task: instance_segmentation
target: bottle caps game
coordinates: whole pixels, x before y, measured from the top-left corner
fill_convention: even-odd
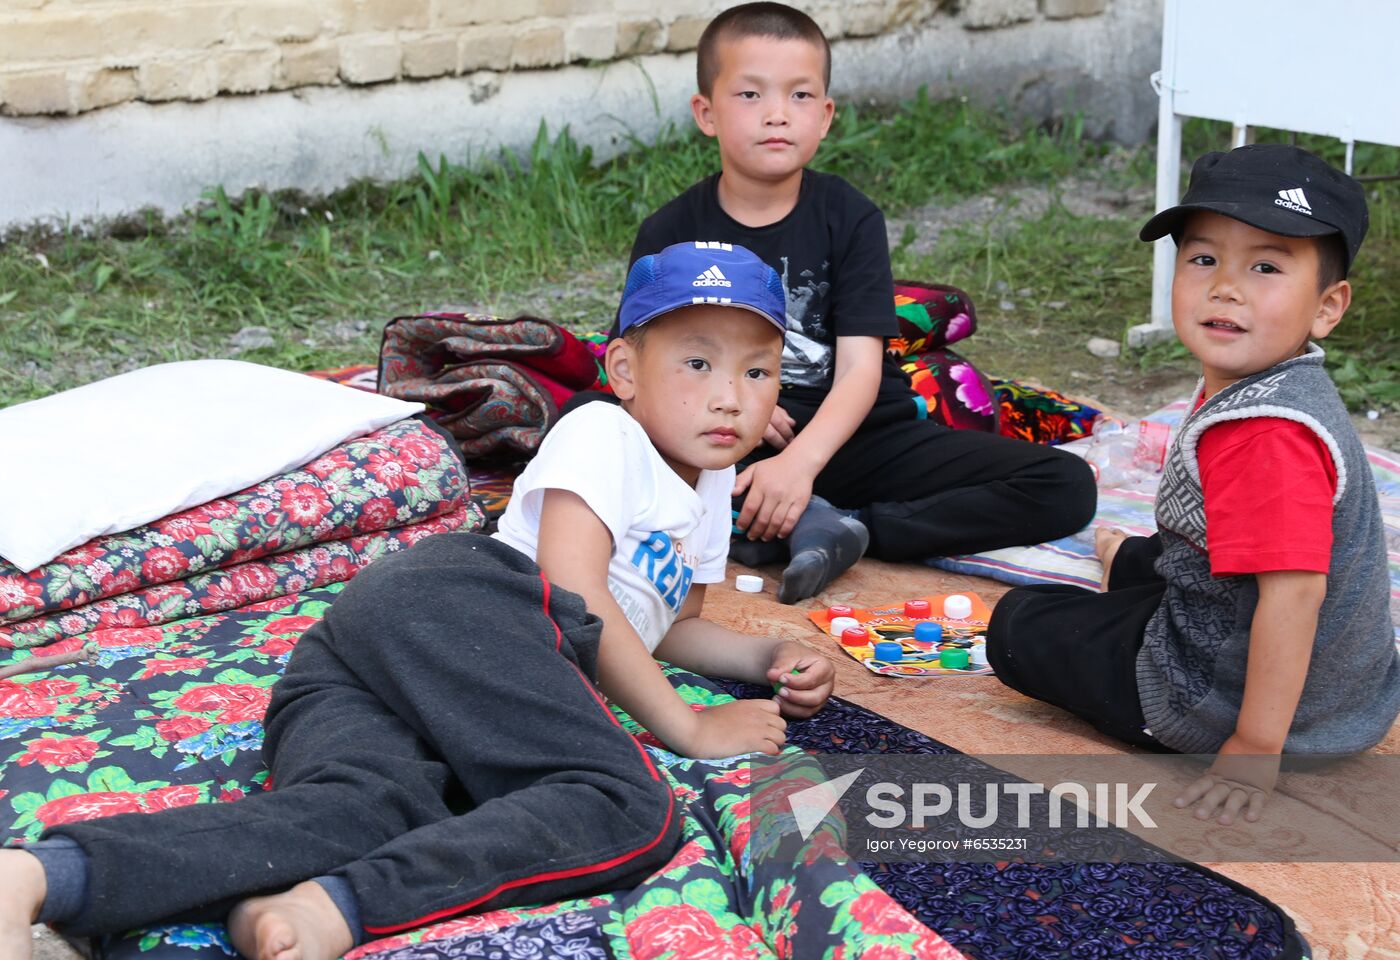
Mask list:
[[[914,598],[880,608],[855,608],[839,604],[807,614],[814,625],[831,635],[846,653],[877,674],[900,677],[966,676],[992,673],[985,655],[985,635],[991,611],[975,592]]]

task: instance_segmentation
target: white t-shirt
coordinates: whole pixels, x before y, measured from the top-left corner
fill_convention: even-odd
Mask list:
[[[515,484],[512,496],[493,536],[535,559],[544,490],[565,489],[578,495],[606,525],[614,542],[608,570],[608,588],[649,651],[656,649],[679,612],[692,584],[724,581],[731,528],[730,494],[735,479],[735,468],[702,471],[693,490],[663,460],[641,426],[617,404],[593,401],[569,413],[556,424]]]

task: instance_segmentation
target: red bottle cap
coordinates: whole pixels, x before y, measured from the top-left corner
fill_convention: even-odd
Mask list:
[[[842,633],[840,641],[843,646],[854,647],[868,646],[870,641],[868,631],[862,627],[855,627],[849,628]]]
[[[931,607],[929,601],[920,599],[906,601],[904,605],[904,613],[907,617],[919,619],[928,619],[931,615]]]
[[[840,604],[836,604],[828,607],[827,612],[829,620],[833,620],[838,617],[848,617],[853,615],[853,608],[848,605]]]

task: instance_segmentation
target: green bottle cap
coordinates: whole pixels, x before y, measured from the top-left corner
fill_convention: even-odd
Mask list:
[[[940,652],[940,666],[946,669],[956,669],[963,670],[969,667],[969,655],[967,650],[959,648],[949,648]]]

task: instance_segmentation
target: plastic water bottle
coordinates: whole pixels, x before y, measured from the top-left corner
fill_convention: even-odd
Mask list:
[[[1093,426],[1091,442],[1084,455],[1094,470],[1099,486],[1132,489],[1151,485],[1162,470],[1174,433],[1173,429],[1163,423],[1143,420],[1135,424],[1126,424],[1110,417],[1100,417]]]
[[[1116,419],[1101,416],[1092,427],[1092,441],[1085,458],[1095,472],[1098,485],[1102,487],[1128,488],[1136,486],[1146,478],[1134,462],[1134,455],[1138,441],[1135,431]]]

